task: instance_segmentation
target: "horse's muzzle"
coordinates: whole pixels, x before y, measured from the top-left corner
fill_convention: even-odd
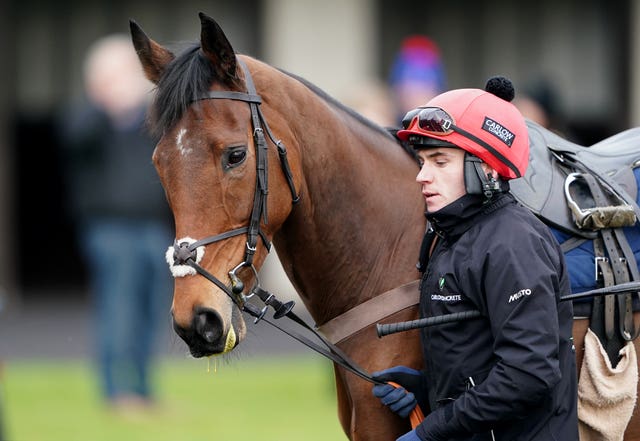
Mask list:
[[[198,358],[213,355],[225,353],[231,350],[239,343],[239,339],[232,323],[226,331],[224,323],[220,315],[212,309],[204,308],[198,308],[195,313],[190,326],[186,328],[179,325],[174,321],[173,326],[175,331],[185,342],[188,346],[192,356]]]

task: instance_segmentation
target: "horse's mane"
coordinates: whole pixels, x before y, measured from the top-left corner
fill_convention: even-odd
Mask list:
[[[295,74],[286,71],[282,69],[277,69],[282,73],[298,81],[304,85],[315,94],[321,98],[332,106],[345,112],[366,126],[376,131],[381,132],[385,135],[395,140],[395,139],[388,130],[368,119],[353,109],[345,105],[330,95],[320,88],[309,81]]]
[[[395,135],[398,129],[392,128],[384,128],[364,116],[353,109],[347,106],[336,99],[317,86],[306,79],[282,69],[277,69],[282,73],[298,81],[319,97],[332,106],[343,111],[367,127],[382,134],[399,144],[412,158],[416,159],[416,154],[413,148],[409,145],[400,141]]]
[[[229,77],[221,78],[208,60],[203,56],[198,43],[192,43],[177,56],[167,67],[165,72],[158,83],[156,94],[149,113],[149,124],[151,132],[158,137],[162,135],[163,130],[174,126],[182,116],[192,102],[207,93],[212,82],[221,82],[233,88],[239,87],[239,79]],[[367,127],[399,143],[409,154],[414,155],[412,149],[401,143],[386,129],[373,122],[331,96],[315,85],[303,78],[283,70],[278,70],[284,74],[298,81],[323,100],[332,106],[343,111]]]

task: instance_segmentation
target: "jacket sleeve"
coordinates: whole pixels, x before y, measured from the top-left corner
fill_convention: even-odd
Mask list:
[[[485,378],[454,401],[447,424],[451,432],[482,432],[516,420],[526,418],[534,408],[539,408],[552,399],[553,388],[560,380],[558,303],[561,290],[565,288],[560,281],[565,270],[562,256],[555,243],[532,230],[527,234],[519,233],[517,238],[504,237],[495,241],[491,247],[472,257],[477,259],[484,258],[483,269],[467,275],[471,286],[481,287],[481,292],[477,293],[481,310],[488,317],[494,338],[493,352],[496,363]]]

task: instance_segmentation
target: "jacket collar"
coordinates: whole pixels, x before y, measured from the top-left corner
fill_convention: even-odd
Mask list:
[[[426,218],[431,223],[437,234],[443,237],[456,237],[461,235],[469,229],[476,221],[476,217],[481,214],[488,214],[506,205],[515,200],[509,192],[495,194],[491,200],[487,201],[483,195],[473,195],[467,194],[439,210],[432,213],[425,213]]]

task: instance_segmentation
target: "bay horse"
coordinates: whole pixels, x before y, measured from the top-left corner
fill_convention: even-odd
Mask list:
[[[240,309],[243,287],[255,282],[272,240],[286,273],[315,322],[321,327],[392,290],[420,279],[415,265],[426,224],[420,190],[414,179],[419,165],[385,129],[373,124],[302,79],[244,55],[236,55],[224,32],[214,20],[201,13],[201,41],[177,55],[148,37],[135,22],[131,22],[132,39],[147,77],[158,86],[149,119],[160,139],[152,157],[175,219],[176,241],[169,260],[175,279],[172,313],[174,327],[195,357],[226,353],[239,345],[247,333]],[[350,440],[392,440],[411,429],[408,422],[397,417],[371,396],[371,384],[335,365],[339,422]],[[373,323],[336,338],[337,346],[369,373],[399,364],[418,368],[422,366],[419,334],[413,331],[378,339]],[[405,306],[387,315],[388,321],[403,321],[417,318],[417,306]],[[191,255],[207,276],[201,277],[181,262]],[[578,358],[586,329],[575,330]],[[629,431],[626,440],[640,439],[638,428]]]

